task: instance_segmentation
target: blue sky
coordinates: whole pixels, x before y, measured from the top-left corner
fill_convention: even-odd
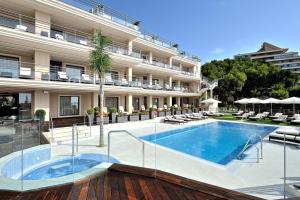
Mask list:
[[[181,49],[199,56],[205,62],[215,59],[221,59],[231,57],[238,53],[244,53],[256,51],[264,41],[270,42],[281,47],[286,47],[293,51],[300,51],[300,0],[150,0],[103,0],[104,4],[108,5],[113,8],[139,20],[142,22],[142,29],[160,36],[164,38],[178,43]]]

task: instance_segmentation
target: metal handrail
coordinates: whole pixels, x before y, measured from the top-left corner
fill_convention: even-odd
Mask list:
[[[259,149],[260,148],[256,147],[257,153],[257,163],[259,163],[259,159],[263,159],[263,141],[261,136],[256,134],[255,135],[251,135],[248,140],[246,144],[244,146],[240,153],[238,154],[237,158],[240,159],[242,154],[250,147],[255,145],[257,144],[253,144],[249,142],[255,137],[258,137],[260,140],[261,147],[261,151],[260,151],[261,153],[259,157]]]
[[[143,158],[142,157],[143,168],[145,165],[145,142],[131,133],[126,130],[111,130],[113,131],[109,131],[108,134],[108,162],[110,162],[110,146],[111,148],[110,141],[110,135],[113,133],[125,133],[133,138],[139,142],[143,143],[142,144],[142,148]]]

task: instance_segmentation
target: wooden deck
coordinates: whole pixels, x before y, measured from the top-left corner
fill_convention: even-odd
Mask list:
[[[81,200],[112,199],[117,200],[122,199],[136,200],[134,199],[157,200],[191,200],[195,199],[200,200],[216,200],[220,199],[227,200],[259,200],[260,198],[247,195],[237,192],[195,181],[167,173],[150,169],[141,168],[117,164],[115,164],[110,167],[105,175],[98,174],[81,181],[74,183],[40,190],[25,192],[18,192],[0,191],[0,199],[15,200],[68,200]]]

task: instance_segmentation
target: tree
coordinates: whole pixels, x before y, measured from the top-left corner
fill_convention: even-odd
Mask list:
[[[279,67],[269,63],[259,61],[255,61],[247,59],[227,59],[220,61],[215,60],[205,64],[202,67],[202,74],[211,79],[219,79],[219,86],[216,88],[214,93],[219,96],[219,100],[222,101],[223,106],[227,106],[234,103],[234,101],[243,97],[246,98],[254,97],[263,98],[269,97],[284,98],[289,96],[289,92],[297,83],[298,79],[298,75],[287,70],[283,70]]]
[[[99,142],[99,146],[102,147],[104,146],[104,132],[103,115],[104,93],[103,87],[104,83],[104,76],[111,68],[111,59],[109,55],[106,50],[107,47],[111,44],[111,40],[108,38],[104,36],[99,32],[96,32],[93,37],[93,40],[92,40],[94,47],[90,54],[90,64],[89,66],[91,70],[92,71],[99,76],[99,81],[100,111],[100,117]]]

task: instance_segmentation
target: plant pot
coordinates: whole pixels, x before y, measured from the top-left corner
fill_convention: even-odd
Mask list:
[[[123,123],[128,121],[128,116],[117,116],[117,123]]]
[[[88,114],[88,117],[89,125],[93,125],[94,121],[94,114]]]
[[[149,114],[144,114],[142,115],[141,113],[140,118],[141,121],[147,120],[151,119],[150,118]]]
[[[196,113],[200,112],[199,111],[199,108],[194,108],[193,112]]]
[[[116,113],[111,113],[109,119],[111,123],[116,123],[116,115],[117,117]]]
[[[165,114],[165,116],[171,116],[172,115],[171,111],[166,111]]]
[[[107,117],[103,117],[103,123],[105,124],[109,124],[110,119],[109,119],[108,115]],[[97,117],[96,120],[97,125],[101,124],[100,123],[100,117]]]
[[[187,111],[189,110],[185,109],[183,111],[182,109],[182,114],[187,114],[189,112]]]
[[[183,113],[181,111],[177,110],[176,112],[175,110],[175,115],[181,115]]]
[[[188,109],[187,111],[189,115],[190,114],[193,112],[192,109]]]
[[[157,117],[157,112],[156,111],[152,111],[151,113],[150,111],[150,119],[153,119]]]
[[[139,121],[139,115],[129,115],[129,121]]]
[[[158,111],[158,117],[164,117],[165,115],[165,111]]]

